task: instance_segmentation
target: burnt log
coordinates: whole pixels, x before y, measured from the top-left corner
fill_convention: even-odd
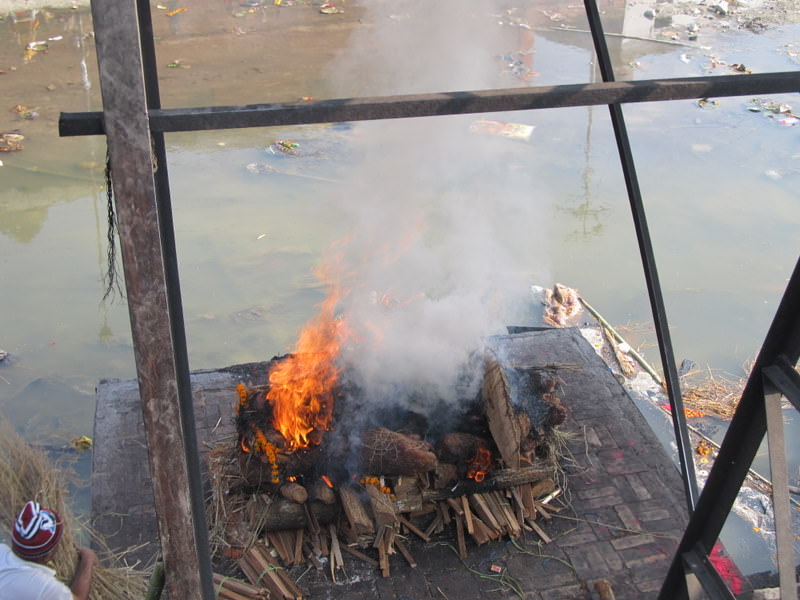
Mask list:
[[[361,445],[360,454],[362,469],[365,474],[392,476],[405,475],[410,476],[436,469],[438,460],[432,449],[431,445],[421,440],[381,427],[364,432],[361,437]]]
[[[271,497],[263,512],[257,516],[257,521],[261,526],[261,532],[267,532],[303,529],[310,526],[305,508],[306,506],[318,524],[325,525],[335,522],[340,514],[341,508],[338,503],[326,504],[316,501],[308,501],[303,505],[276,495]]]
[[[426,489],[416,493],[410,493],[394,502],[397,512],[403,513],[422,509],[423,505],[466,495],[505,489],[528,483],[536,482],[553,477],[555,471],[551,466],[539,465],[537,466],[498,470],[489,474],[484,481],[480,482],[469,480],[463,480],[453,487],[441,489]]]

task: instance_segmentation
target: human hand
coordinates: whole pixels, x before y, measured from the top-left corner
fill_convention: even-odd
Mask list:
[[[85,563],[87,567],[96,565],[99,561],[97,555],[94,551],[87,547],[78,547],[77,550],[80,557],[81,563]]]

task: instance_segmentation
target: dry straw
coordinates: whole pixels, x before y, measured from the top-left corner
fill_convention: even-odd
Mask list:
[[[58,512],[64,523],[64,531],[55,553],[49,564],[56,572],[58,578],[69,585],[77,568],[79,559],[76,549],[75,526],[95,540],[95,546],[104,547],[86,525],[79,525],[65,504],[66,493],[62,481],[63,477],[43,452],[28,445],[7,421],[0,419],[0,516],[6,535],[10,538],[10,527],[22,506],[29,500],[36,500],[42,505]],[[94,568],[89,598],[93,600],[112,600],[141,599],[146,592],[148,574],[125,565],[121,556],[114,556],[110,551],[101,549],[98,553],[101,563]],[[112,567],[103,566],[114,563]]]

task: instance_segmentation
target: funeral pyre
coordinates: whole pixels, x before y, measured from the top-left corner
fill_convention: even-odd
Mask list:
[[[468,546],[532,531],[548,541],[536,518],[550,518],[548,500],[558,493],[558,427],[567,413],[559,397],[559,382],[555,368],[525,366],[501,358],[490,349],[481,358],[482,382],[476,392],[447,414],[437,410],[435,419],[408,409],[369,411],[369,400],[346,382],[326,351],[306,340],[304,352],[273,359],[266,384],[237,387],[237,441],[218,446],[209,453],[209,473],[212,481],[211,520],[215,555],[236,560],[242,572],[256,587],[220,579],[222,598],[255,598],[269,590],[272,598],[301,598],[302,593],[284,567],[309,563],[321,568],[324,562],[334,580],[344,552],[379,569],[383,576],[390,576],[390,555],[399,554],[414,567],[416,563],[408,546],[409,536],[428,541],[449,531],[462,558],[467,556]]]

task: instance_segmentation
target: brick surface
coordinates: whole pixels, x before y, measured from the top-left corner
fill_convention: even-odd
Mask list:
[[[623,388],[576,330],[551,330],[498,338],[498,343],[505,344],[527,365],[581,365],[557,371],[563,383],[559,393],[570,414],[561,429],[574,435],[567,444],[574,459],[564,463],[568,489],[552,504],[563,508],[550,520],[538,519],[539,526],[554,540],[546,545],[530,531],[513,543],[506,539],[478,547],[468,538],[469,557],[463,563],[453,551],[455,534],[450,530],[429,544],[412,537],[408,545],[419,566],[412,570],[399,554],[391,557],[392,577],[384,579],[375,568],[346,555],[344,573],[340,570],[334,585],[328,571],[298,566],[290,571],[308,598],[403,600],[518,598],[507,583],[511,582],[526,600],[576,600],[596,598],[593,583],[602,577],[612,583],[617,600],[655,598],[686,520],[682,486],[676,470]],[[135,558],[149,559],[157,549],[157,536],[146,450],[136,383],[109,380],[98,383],[93,480],[93,516],[98,529],[117,549],[145,542]],[[233,410],[238,382],[249,386],[266,381],[266,362],[192,374],[199,446],[203,451],[233,431]],[[503,576],[491,572],[492,565],[500,569]]]

